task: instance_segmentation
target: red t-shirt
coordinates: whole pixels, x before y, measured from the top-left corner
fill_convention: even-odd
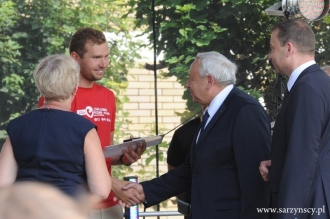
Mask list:
[[[106,146],[110,145],[110,133],[114,131],[115,123],[115,115],[116,111],[115,98],[113,92],[106,88],[95,83],[94,83],[92,88],[86,88],[78,87],[77,93],[72,103],[71,108],[72,112],[74,112],[80,115],[94,123],[97,127],[97,131],[101,142],[102,150]],[[112,190],[108,198],[104,200],[95,207],[97,209],[104,208],[108,208],[119,203],[113,201],[114,194]],[[110,175],[111,173],[111,160],[107,157],[106,162]],[[41,97],[38,104],[38,108],[42,106],[45,98]]]

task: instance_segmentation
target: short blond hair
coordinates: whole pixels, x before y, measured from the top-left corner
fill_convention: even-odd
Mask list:
[[[79,76],[80,68],[78,64],[74,59],[67,55],[63,54],[59,54],[55,55],[50,55],[42,59],[37,66],[33,74],[36,85],[39,91],[44,97],[46,102],[53,100],[59,101],[63,101],[69,98],[74,91],[78,85],[79,81]]]

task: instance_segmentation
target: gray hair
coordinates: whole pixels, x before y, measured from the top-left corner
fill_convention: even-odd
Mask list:
[[[74,59],[67,55],[61,54],[59,55],[51,55],[44,58],[40,61],[35,70],[33,74],[36,85],[39,91],[44,97],[46,102],[53,100],[63,101],[69,98],[72,93],[78,85],[79,81],[79,76],[80,68],[78,64]]]
[[[200,67],[199,72],[200,77],[203,78],[209,74],[213,75],[216,81],[219,85],[224,85],[235,84],[236,80],[236,76],[237,68],[236,64],[227,59],[226,57],[221,54],[217,52],[207,52],[203,53],[198,53],[195,59],[199,59],[200,63]]]

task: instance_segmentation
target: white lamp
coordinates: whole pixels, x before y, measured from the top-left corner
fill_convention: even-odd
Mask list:
[[[265,10],[268,15],[283,16],[285,16],[287,19],[298,18],[309,20],[309,21],[318,20],[322,18],[328,13],[329,7],[329,0],[282,0],[282,2],[278,2],[278,3],[270,7]]]

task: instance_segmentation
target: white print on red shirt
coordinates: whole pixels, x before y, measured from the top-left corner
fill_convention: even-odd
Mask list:
[[[85,109],[83,109],[77,110],[77,114],[82,116],[86,116],[90,118],[97,117],[109,117],[110,115],[110,114],[106,108],[103,108],[87,106]],[[94,118],[94,121],[100,121],[111,122],[111,119],[109,118]]]

